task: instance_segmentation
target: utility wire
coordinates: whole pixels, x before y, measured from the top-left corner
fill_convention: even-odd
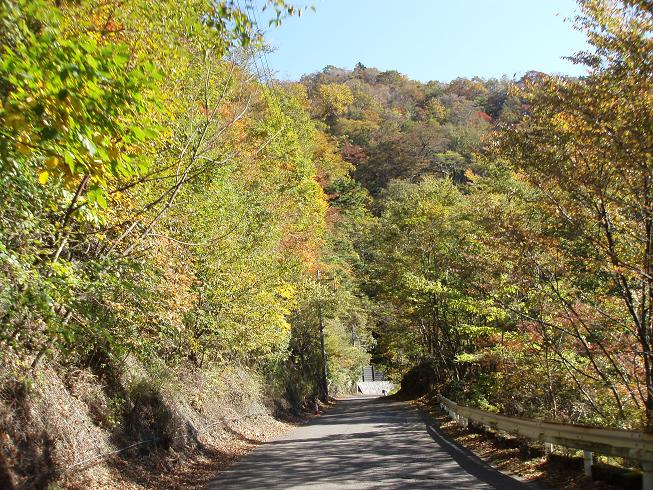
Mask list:
[[[259,58],[259,62],[266,77],[268,88],[273,89],[273,74],[269,62],[267,54],[263,45],[261,50],[254,55]],[[255,5],[253,0],[245,0],[246,9],[250,12],[251,19],[257,31],[261,36],[262,39],[263,30],[260,23]]]
[[[271,84],[273,84],[273,75],[272,71],[270,67],[268,56],[264,46],[261,50],[262,56],[262,60],[267,70],[267,77]],[[261,33],[263,32],[261,26],[258,16],[257,11],[253,4],[253,0],[249,0],[250,1],[250,9],[252,13],[255,23],[258,29]],[[244,0],[247,2],[248,0]]]
[[[269,90],[270,90],[272,103],[280,112],[283,112],[280,106],[278,98],[273,94],[274,87],[272,71],[269,64],[267,54],[263,46],[260,52],[263,55],[258,60],[267,79],[261,77],[257,64],[258,52],[255,52],[250,46],[250,53],[254,62],[255,67],[260,79],[265,82]],[[250,18],[257,33],[261,35],[261,39],[263,39],[263,31],[260,26],[260,22],[256,10],[257,10],[254,4],[254,0],[244,0],[245,8],[250,12],[251,18]],[[280,131],[282,131],[286,129],[285,123]],[[240,1],[236,0],[240,10]]]
[[[250,44],[249,53],[252,59],[255,71],[259,80],[265,83],[269,86],[269,81],[265,80],[264,76],[261,75],[261,71],[265,70],[260,70],[257,61],[257,57]],[[236,0],[236,5],[237,3],[238,9],[245,14],[248,8],[245,2],[246,8],[247,9],[243,9],[240,3],[240,0]],[[255,23],[253,25],[257,27]],[[262,64],[261,62],[261,66],[263,66]]]

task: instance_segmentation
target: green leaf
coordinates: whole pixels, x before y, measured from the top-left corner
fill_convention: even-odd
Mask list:
[[[131,131],[136,140],[142,142],[146,140],[146,136],[145,132],[139,127],[135,126],[131,128]]]
[[[75,174],[75,169],[76,171],[75,164],[75,160],[74,156],[70,151],[66,151],[64,154],[64,160],[70,170],[71,174]]]
[[[95,144],[89,139],[85,136],[81,135],[80,134],[79,139],[82,145],[88,152],[91,156],[95,155],[97,151]]]

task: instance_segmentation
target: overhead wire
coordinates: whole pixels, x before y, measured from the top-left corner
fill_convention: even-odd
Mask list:
[[[268,80],[272,85],[274,80],[272,71],[270,67],[269,60],[267,53],[264,45],[261,50],[262,58],[262,64],[264,64],[264,68],[267,69],[267,74]],[[254,20],[259,32],[263,32],[258,16],[257,10],[258,9],[254,8],[253,2],[254,0],[246,0],[246,6],[249,1],[249,8],[252,13]]]
[[[259,80],[265,83],[269,86],[269,81],[266,81],[265,77],[261,74],[262,70],[265,75],[262,62],[261,65],[261,70],[259,70],[259,63],[257,62],[258,58],[252,47],[250,45],[248,50],[252,60],[254,66],[254,70]],[[246,13],[248,9],[247,0],[245,0],[245,4],[246,8],[244,10],[240,4],[240,0],[236,0],[237,7],[242,13]],[[254,22],[254,26],[258,29],[258,26]]]
[[[274,88],[273,75],[265,49],[263,45],[260,51],[256,51],[250,46],[250,53],[252,57],[259,80],[265,82],[270,92],[272,104],[276,107],[277,110],[281,110],[278,98],[274,94]],[[264,31],[262,30],[254,2],[256,0],[244,0],[245,7],[251,16],[250,21],[251,21],[256,32],[262,36]],[[262,77],[258,69],[259,63],[261,66],[261,70],[265,76]],[[278,134],[286,129],[285,123],[277,134]],[[240,10],[240,1],[236,0],[236,1]]]

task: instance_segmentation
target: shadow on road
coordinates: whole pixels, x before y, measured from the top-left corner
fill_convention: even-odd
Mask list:
[[[403,402],[383,399],[349,399],[339,401],[335,408],[308,424],[292,431],[281,439],[267,443],[251,453],[209,485],[209,489],[254,488],[411,488],[486,489],[495,488],[514,490],[530,487],[489,467],[469,453],[452,446],[435,432],[427,428],[426,421],[419,412]]]

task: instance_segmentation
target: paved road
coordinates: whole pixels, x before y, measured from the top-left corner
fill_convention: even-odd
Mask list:
[[[293,430],[278,439],[261,446],[233,466],[207,487],[212,490],[225,489],[430,489],[467,489],[482,490],[496,488],[504,490],[522,490],[530,487],[496,471],[481,462],[470,453],[450,444],[431,428],[417,410],[402,402],[368,398],[342,400],[330,411],[306,425]]]

